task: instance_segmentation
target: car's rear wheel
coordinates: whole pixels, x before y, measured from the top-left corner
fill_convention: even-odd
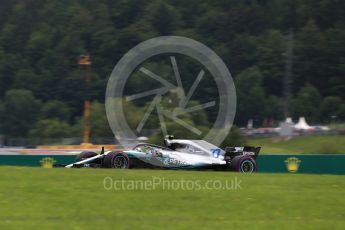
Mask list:
[[[85,152],[82,152],[76,156],[75,162],[77,162],[93,157],[97,155],[95,152],[87,151],[83,151]]]
[[[252,173],[256,172],[257,168],[255,159],[253,157],[249,156],[237,156],[235,157],[234,157],[231,163],[231,167],[233,171],[235,171],[245,173]]]
[[[128,155],[122,152],[111,152],[104,156],[102,166],[105,168],[113,168],[126,169],[130,167],[130,161]]]

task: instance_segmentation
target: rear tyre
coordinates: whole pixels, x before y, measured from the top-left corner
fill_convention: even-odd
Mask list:
[[[76,156],[75,162],[78,162],[86,159],[89,158],[93,157],[97,155],[95,152],[87,151],[83,151],[85,152],[82,152]]]
[[[130,163],[128,155],[122,152],[111,152],[104,156],[103,160],[102,167],[107,168],[112,168],[127,169],[130,167]]]
[[[231,163],[231,169],[234,171],[245,173],[253,173],[257,171],[256,161],[253,157],[249,156],[237,156],[235,157],[234,157]]]

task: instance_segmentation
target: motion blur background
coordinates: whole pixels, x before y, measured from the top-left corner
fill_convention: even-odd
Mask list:
[[[82,142],[84,101],[87,97],[91,102],[90,135],[92,143],[115,143],[114,136],[109,127],[104,106],[106,84],[114,66],[129,49],[147,39],[164,35],[175,35],[188,37],[203,43],[215,51],[225,62],[233,76],[237,92],[237,111],[233,130],[225,144],[240,144],[251,142],[260,145],[277,144],[268,139],[257,139],[257,137],[279,137],[279,123],[289,117],[296,123],[302,116],[310,124],[294,127],[293,136],[323,135],[325,141],[321,149],[309,151],[338,153],[344,151],[335,148],[327,149],[325,145],[344,143],[345,110],[345,2],[340,0],[258,0],[254,1],[218,0],[150,0],[146,1],[134,0],[87,0],[79,1],[57,0],[0,0],[0,145],[5,146],[30,146],[54,144],[78,144]],[[128,122],[134,127],[143,116],[148,104],[144,101],[127,103]],[[215,116],[214,111],[206,110],[183,119],[197,127],[210,127]],[[217,87],[203,87],[203,92],[194,97],[192,103],[196,104],[207,100],[209,96],[217,94]],[[159,129],[152,120],[148,125],[144,134],[153,142],[158,142]],[[181,75],[185,84],[190,86],[196,78],[195,68],[184,67]],[[147,87],[139,80],[132,80],[126,86],[129,91]],[[157,72],[164,72],[168,63],[160,61],[148,64]],[[168,125],[171,134],[184,134],[183,138],[192,138],[177,125]],[[91,63],[87,69],[80,65],[80,55],[89,55]],[[85,77],[88,73],[91,78],[90,85],[85,84]],[[292,151],[288,149],[277,150],[272,147],[271,151]],[[212,84],[206,78],[204,85]]]

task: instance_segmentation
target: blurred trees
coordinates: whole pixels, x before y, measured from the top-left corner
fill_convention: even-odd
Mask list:
[[[324,98],[321,104],[320,108],[320,112],[321,120],[324,121],[330,121],[332,116],[337,116],[340,110],[341,110],[341,106],[344,105],[344,104],[341,98],[336,96],[329,96],[325,98]],[[340,116],[341,118],[341,115]]]
[[[319,117],[319,112],[321,101],[322,99],[320,94],[316,88],[310,84],[308,84],[302,88],[298,93],[296,97],[292,100],[291,105],[291,110],[293,117],[300,117],[302,116],[307,117],[310,122],[317,122]]]
[[[340,121],[341,121],[345,120],[345,104],[342,104],[339,108],[337,112],[337,116]]]
[[[90,53],[92,60],[92,85],[88,93],[96,101],[93,105],[94,115],[94,135],[112,135],[106,123],[103,105],[105,88],[109,76],[115,64],[130,48],[149,38],[164,35],[176,35],[187,36],[202,42],[217,52],[224,61],[235,79],[238,96],[238,111],[235,122],[239,126],[245,125],[248,119],[255,119],[257,124],[261,124],[264,118],[282,119],[282,101],[288,30],[293,29],[295,35],[294,44],[291,114],[296,120],[298,116],[306,116],[308,121],[315,123],[324,122],[333,114],[344,120],[345,94],[345,1],[324,0],[320,1],[285,0],[253,1],[223,0],[219,1],[150,0],[146,1],[132,0],[109,1],[105,0],[66,1],[20,0],[0,1],[0,132],[8,136],[28,136],[29,130],[43,127],[43,123],[35,123],[43,119],[46,125],[68,124],[74,133],[79,132],[83,107],[83,99],[85,95],[84,74],[78,66],[77,62],[79,54]],[[195,103],[203,103],[218,92],[211,86],[211,79],[200,83],[205,91],[197,93]],[[190,84],[195,80],[197,68],[188,66],[182,67],[185,62],[179,62],[183,84]],[[145,111],[145,101],[130,104],[131,116],[130,123],[135,123]],[[194,118],[192,122],[206,126],[208,121],[216,115],[211,111],[207,111]],[[150,88],[151,84],[144,80],[130,81],[126,87],[131,90]],[[169,63],[160,62],[149,65],[165,72],[170,70]]]
[[[47,119],[56,119],[69,122],[71,113],[70,108],[64,103],[60,101],[55,100],[51,100],[44,104],[41,109],[41,114],[42,118]]]
[[[99,102],[94,100],[91,104],[90,129],[91,131],[90,135],[91,137],[92,138],[102,137],[100,138],[108,137],[114,137],[109,125],[108,122],[105,110],[105,106]],[[76,137],[81,137],[83,132],[83,119],[82,117],[78,117],[75,124],[72,128],[72,132],[75,138]]]
[[[180,21],[178,11],[172,6],[162,1],[157,4],[158,5],[153,5],[153,6],[149,8],[153,13],[150,17],[150,22],[151,20],[152,25],[157,31],[160,35],[172,35],[174,31],[179,27]]]
[[[26,136],[29,131],[35,124],[38,119],[39,114],[40,110],[41,102],[34,97],[31,91],[25,90],[8,90],[5,95],[2,104],[2,111],[0,115],[1,124],[0,124],[2,132],[12,137],[22,136]]]
[[[35,127],[32,128],[29,133],[29,137],[34,138],[40,138],[38,139],[45,138],[66,138],[71,137],[71,128],[69,124],[65,121],[58,120],[52,119],[43,119],[45,120],[41,120],[36,123]]]
[[[237,101],[238,101],[236,118],[238,122],[244,124],[250,119],[255,119],[257,120],[262,119],[265,111],[265,95],[264,90],[262,86],[262,80],[263,76],[259,68],[255,67],[251,67],[241,72],[237,77],[235,83],[237,94]]]
[[[91,106],[91,114],[90,121],[91,137],[112,137],[114,136],[110,128],[106,115],[105,108],[104,104],[99,103],[98,101],[94,101]]]

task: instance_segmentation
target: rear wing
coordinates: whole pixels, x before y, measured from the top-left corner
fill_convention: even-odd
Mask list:
[[[243,147],[226,147],[225,150],[225,155],[228,156],[232,157],[240,155],[247,155],[257,157],[261,149],[261,147],[247,146]]]
[[[258,155],[261,149],[261,147],[247,146],[245,146],[243,150],[244,154],[246,152],[253,152],[255,155],[256,156]]]

